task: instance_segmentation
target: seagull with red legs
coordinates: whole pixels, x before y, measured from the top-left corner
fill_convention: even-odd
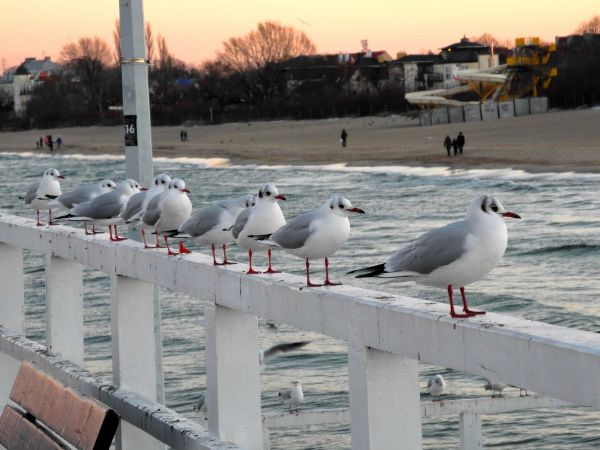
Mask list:
[[[121,215],[126,224],[132,225],[134,227],[141,226],[141,233],[144,244],[144,248],[159,248],[161,247],[158,240],[158,235],[156,235],[156,246],[149,246],[146,241],[145,231],[141,219],[149,203],[155,196],[160,194],[166,190],[171,180],[170,176],[166,174],[160,174],[155,177],[151,187],[147,190],[142,191],[130,197],[124,210]]]
[[[480,195],[473,200],[467,210],[465,219],[428,232],[406,246],[401,248],[385,263],[353,271],[348,273],[358,274],[356,278],[369,277],[377,277],[400,282],[413,281],[419,284],[447,289],[450,307],[450,317],[461,318],[471,317],[486,312],[471,310],[468,305],[464,287],[469,284],[482,279],[500,262],[506,250],[508,238],[507,229],[504,218],[520,219],[520,215],[506,210],[498,200],[489,195]],[[458,314],[455,310],[453,300],[453,289],[459,287],[463,305],[463,312]]]
[[[37,226],[43,226],[39,218],[40,210],[48,210],[48,225],[55,225],[52,221],[52,207],[51,202],[61,196],[61,191],[60,180],[64,178],[57,169],[50,168],[43,172],[42,178],[28,186],[25,196],[23,198],[26,204],[30,205],[36,212]]]
[[[185,247],[180,240],[179,252],[174,252],[169,248],[168,237],[177,234],[180,226],[190,217],[192,210],[192,204],[187,194],[190,192],[186,187],[185,182],[178,178],[173,178],[169,183],[167,190],[160,194],[153,197],[148,204],[142,217],[142,222],[149,227],[154,228],[157,235],[163,235],[165,240],[166,247],[170,256],[186,253],[191,253],[191,251]]]
[[[276,187],[271,184],[265,184],[260,187],[257,196],[255,206],[243,210],[237,217],[231,231],[238,245],[242,248],[248,250],[249,260],[249,268],[246,274],[256,274],[261,273],[253,269],[252,262],[253,252],[260,250],[267,250],[269,265],[265,273],[279,273],[272,268],[272,252],[271,247],[263,243],[250,236],[259,235],[270,235],[286,224],[284,216],[278,203],[278,200],[286,200],[285,196],[279,193]]]
[[[64,209],[69,210],[79,204],[84,203],[102,194],[113,191],[117,186],[114,180],[106,179],[94,184],[81,186],[62,194],[55,200],[50,203],[51,206],[56,206]],[[91,235],[99,233],[95,230],[95,225],[92,225],[92,231],[88,231],[88,225],[85,223],[85,235]]]
[[[323,286],[320,284],[313,284],[310,280],[310,259],[319,259],[324,258],[325,270],[325,280],[323,287],[342,284],[332,282],[329,277],[329,257],[339,250],[346,242],[350,234],[350,228],[349,215],[356,214],[365,214],[362,209],[354,207],[348,199],[339,195],[333,195],[321,205],[319,209],[304,213],[292,219],[274,233],[270,235],[253,236],[265,244],[281,248],[287,252],[305,260],[306,272],[306,287]]]
[[[179,228],[179,232],[184,234],[194,239],[198,243],[211,246],[214,265],[219,265],[236,264],[228,260],[226,250],[227,244],[235,240],[231,231],[233,225],[238,215],[244,210],[255,205],[255,197],[252,193],[238,198],[223,200],[219,201],[212,205],[196,210],[188,220]],[[223,262],[217,262],[215,254],[216,245],[222,247],[223,255]],[[179,234],[174,237],[180,237],[183,235]]]
[[[115,189],[100,195],[86,202],[76,205],[70,210],[70,214],[59,217],[56,219],[68,219],[69,221],[84,222],[85,224],[98,225],[108,225],[109,231],[109,239],[112,241],[119,241],[128,239],[118,235],[117,225],[124,223],[121,217],[121,212],[125,209],[128,201],[131,196],[145,189],[136,180],[128,179],[119,183]]]

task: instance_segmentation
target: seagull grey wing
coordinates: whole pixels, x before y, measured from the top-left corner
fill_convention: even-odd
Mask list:
[[[290,249],[297,249],[303,247],[312,232],[310,228],[311,226],[319,217],[318,211],[312,211],[300,215],[292,219],[270,236],[270,240],[275,242],[283,248]]]
[[[224,210],[221,206],[212,205],[198,210],[180,227],[180,231],[187,233],[193,237],[201,236],[212,230],[215,226],[219,225],[220,217]]]
[[[415,241],[397,251],[385,264],[385,272],[397,272],[406,271],[424,275],[432,272],[438,268],[445,266],[459,259],[465,253],[465,240],[470,231],[465,221],[461,221],[452,223],[441,228],[433,230],[423,235]]]
[[[35,199],[40,182],[36,181],[28,186],[27,191],[24,198],[24,203],[29,204]]]
[[[205,395],[200,395],[200,396],[195,404],[194,403],[193,410],[197,410],[203,412],[207,411],[206,410],[206,402]]]
[[[430,388],[433,386],[433,377],[430,377],[428,380],[428,382],[427,387]]]
[[[239,235],[246,225],[252,211],[252,208],[247,208],[240,213],[237,217],[232,228],[232,234],[235,239],[237,239]]]
[[[75,206],[72,210],[72,214],[81,217],[86,217],[92,219],[109,219],[118,216],[121,212],[123,206],[120,201],[121,193],[115,191],[103,194],[87,202]]]
[[[154,226],[157,222],[159,220],[161,211],[160,212],[159,205],[160,200],[162,197],[162,193],[153,197],[148,204],[144,213],[142,217],[142,221],[146,224],[150,226]]]
[[[291,394],[292,394],[291,390],[289,390],[285,391],[279,392],[279,397],[283,399],[287,400],[291,399]]]
[[[294,342],[278,344],[273,346],[269,348],[263,352],[263,358],[264,362],[267,362],[282,354],[297,350],[311,343],[311,341],[300,341],[298,342]]]
[[[140,213],[145,199],[148,191],[142,191],[137,193],[130,197],[128,201],[124,211],[123,210],[122,216],[123,220],[127,221],[131,219],[135,215]]]
[[[72,208],[78,204],[83,203],[90,200],[93,194],[97,192],[98,188],[95,184],[91,186],[85,186],[77,188],[72,191],[61,194],[57,199],[58,202],[68,209]]]

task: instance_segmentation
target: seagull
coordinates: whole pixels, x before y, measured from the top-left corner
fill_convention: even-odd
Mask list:
[[[109,239],[112,241],[120,241],[128,238],[118,236],[117,225],[122,223],[122,219],[120,215],[125,208],[128,201],[131,196],[147,188],[142,188],[138,182],[132,179],[128,179],[119,183],[115,190],[100,195],[88,201],[75,206],[71,209],[69,214],[60,217],[60,219],[66,218],[70,221],[82,221],[86,223],[101,225],[108,225],[109,229]],[[111,229],[114,225],[114,237]]]
[[[427,387],[433,401],[439,401],[439,397],[445,392],[446,382],[440,373],[435,375],[429,378]]]
[[[273,233],[285,224],[285,219],[277,200],[286,200],[285,195],[279,194],[276,187],[271,184],[266,184],[259,187],[258,196],[255,206],[244,210],[238,215],[232,228],[232,234],[240,247],[248,250],[249,260],[249,268],[246,274],[256,274],[261,273],[254,270],[252,266],[252,259],[253,251],[268,248],[268,253],[269,266],[265,273],[278,273],[278,271],[273,270],[271,248],[251,237],[253,235],[267,235]]]
[[[169,256],[184,253],[192,253],[180,242],[179,252],[173,252],[170,248],[168,242],[169,235],[176,235],[181,225],[189,218],[192,211],[192,204],[187,194],[191,192],[186,187],[185,182],[178,178],[173,178],[169,183],[167,190],[160,194],[153,197],[148,204],[142,217],[142,222],[146,225],[154,228],[156,234],[163,234],[168,252]]]
[[[213,258],[213,265],[217,265],[236,264],[227,260],[226,247],[228,243],[234,240],[231,230],[234,223],[238,215],[245,209],[255,205],[255,197],[252,193],[238,198],[225,200],[220,201],[214,204],[195,211],[191,217],[180,226],[179,231],[187,234],[200,244],[211,245]],[[217,263],[215,255],[215,246],[222,246],[223,252],[223,262]]]
[[[299,349],[311,343],[311,341],[300,341],[296,342],[283,343],[272,346],[265,350],[259,349],[259,362],[261,369],[270,361],[280,356],[285,354]]]
[[[136,226],[141,222],[141,218],[148,204],[152,198],[166,190],[171,179],[168,174],[160,174],[155,177],[152,185],[148,190],[142,191],[130,197],[126,207],[121,216],[126,223]],[[152,248],[146,243],[145,232],[143,226],[141,232],[144,244],[144,248]],[[158,234],[157,237],[156,247],[159,247],[158,238]]]
[[[491,390],[492,392],[492,398],[496,397],[495,393],[498,392],[498,396],[502,398],[502,391],[509,385],[499,382],[492,382],[488,380],[484,387],[485,391]]]
[[[97,183],[89,185],[81,186],[71,191],[62,194],[56,199],[49,204],[54,205],[69,210],[77,205],[88,201],[104,193],[113,191],[117,186],[113,180],[106,179]],[[88,233],[87,222],[85,225],[85,235],[96,234],[95,225],[92,225],[92,231]]]
[[[385,263],[352,271],[358,278],[374,276],[400,282],[413,281],[419,284],[447,289],[450,306],[450,316],[456,318],[464,318],[486,313],[469,309],[465,293],[464,286],[484,278],[500,261],[507,247],[507,229],[503,218],[507,217],[521,219],[518,214],[505,210],[501,203],[492,196],[480,195],[474,199],[468,207],[465,219],[428,232],[406,246],[401,248]],[[453,286],[459,286],[462,298],[464,314],[455,312],[453,301]]]
[[[289,407],[289,411],[291,414],[295,408],[296,414],[298,414],[299,410],[299,405],[303,402],[304,396],[301,383],[298,379],[292,382],[292,388],[286,391],[282,391],[278,393],[278,397],[288,401]]]
[[[41,179],[29,185],[24,198],[25,203],[32,206],[30,207],[36,211],[37,226],[43,226],[39,219],[39,214],[40,210],[48,210],[48,225],[55,225],[52,222],[50,202],[58,197],[62,194],[59,180],[64,178],[57,169],[49,168],[43,174]]]
[[[324,258],[325,262],[325,286],[342,284],[331,282],[328,270],[329,265],[328,258],[341,248],[348,239],[350,232],[349,214],[354,213],[365,214],[362,209],[354,207],[348,199],[339,195],[334,195],[321,205],[319,209],[304,213],[294,218],[271,235],[254,236],[265,244],[282,248],[287,252],[304,259],[306,268],[306,287],[322,286],[310,282],[309,259]]]
[[[202,394],[194,405],[193,408],[194,411],[198,410],[201,413],[205,415],[207,414],[207,405],[206,398],[204,394]]]

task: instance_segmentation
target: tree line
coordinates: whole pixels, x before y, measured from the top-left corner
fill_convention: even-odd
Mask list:
[[[196,67],[191,66],[176,57],[169,49],[166,39],[159,34],[155,37],[151,25],[145,25],[146,57],[150,62],[149,75],[151,114],[153,125],[179,125],[189,120],[210,123],[250,120],[296,118],[317,118],[348,115],[361,115],[405,111],[407,107],[402,88],[390,86],[369,92],[348,92],[349,75],[341,70],[295,91],[286,89],[287,78],[280,63],[296,56],[316,54],[316,46],[305,33],[274,21],[266,21],[246,34],[228,39],[213,60]],[[0,126],[14,128],[47,128],[56,126],[104,124],[121,124],[121,111],[112,107],[121,105],[121,84],[120,23],[116,21],[113,33],[113,47],[99,37],[82,37],[65,45],[59,56],[64,68],[61,74],[35,87],[31,94],[23,117],[13,116],[11,96],[0,93]],[[552,83],[548,93],[552,105],[570,107],[575,102],[600,102],[600,42],[583,40],[575,47],[556,55],[559,76]],[[600,15],[578,26],[577,33],[600,33]],[[508,46],[508,40],[500,40],[486,33],[474,39],[489,45]]]

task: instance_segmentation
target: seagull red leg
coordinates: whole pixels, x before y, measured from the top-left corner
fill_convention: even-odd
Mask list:
[[[182,254],[189,254],[193,252],[185,246],[182,240],[180,240],[179,247],[179,253]]]
[[[267,273],[279,273],[282,271],[274,270],[272,267],[272,252],[271,248],[269,248],[267,253],[268,257],[269,264],[268,265],[268,269],[264,272]]]
[[[481,315],[486,313],[485,311],[473,310],[469,309],[467,302],[464,286],[463,288],[461,285],[460,290],[461,294],[463,303],[463,311],[468,314],[473,316],[476,315]]]
[[[252,257],[253,253],[251,249],[248,250],[249,260],[249,268],[246,274],[259,274],[262,272],[256,271],[254,270],[252,266]]]
[[[325,270],[326,278],[324,283],[322,284],[325,286],[333,286],[342,285],[342,283],[340,283],[332,282],[329,278],[328,268],[329,266],[328,259],[329,258],[325,257]]]
[[[218,263],[216,259],[215,252],[215,245],[213,244],[211,244],[211,247],[213,259],[213,265],[215,266],[219,265],[223,265],[225,263]]]
[[[110,224],[108,225],[109,233],[109,239],[110,241],[114,241],[114,240],[112,232],[112,225]]]
[[[175,252],[174,252],[170,249],[168,241],[168,236],[165,235],[164,237],[165,241],[166,249],[167,247],[168,253],[166,253],[170,256],[174,256],[180,254]]]
[[[87,222],[84,223],[85,235],[91,235],[95,233],[89,232],[88,231],[88,226]]]
[[[49,209],[48,212],[48,224],[49,226],[56,225],[56,224],[52,222],[52,218],[51,209]]]
[[[40,222],[39,217],[40,213],[39,210],[36,210],[36,217],[37,221],[36,225],[38,226],[42,226],[44,225]]]
[[[305,267],[306,265],[306,287],[319,287],[322,285],[318,284],[314,284],[310,282],[310,272],[309,268],[310,266],[309,262],[309,258],[306,258]]]
[[[224,261],[223,259],[223,264],[228,265],[236,264],[238,263],[227,260],[226,248],[226,244],[223,244],[222,247],[223,251],[223,255]]]
[[[453,300],[453,290],[452,285],[448,285],[448,294],[450,306],[450,316],[454,318],[466,318],[471,317],[470,315],[457,313],[455,312]]]
[[[120,237],[118,234],[117,226],[115,223],[114,228],[114,241],[122,241],[128,239],[125,237]]]
[[[155,235],[156,243],[154,248],[162,248],[159,241],[159,234],[158,230],[155,229]]]

